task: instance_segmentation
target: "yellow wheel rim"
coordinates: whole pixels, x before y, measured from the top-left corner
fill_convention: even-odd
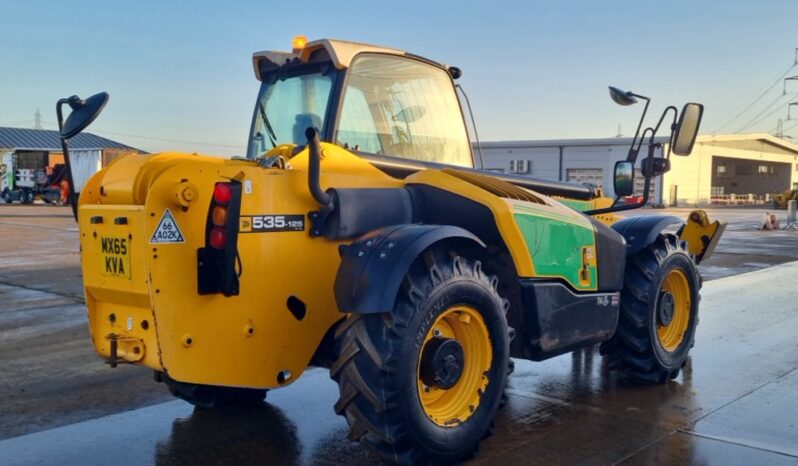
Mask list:
[[[668,325],[664,325],[658,320],[657,329],[657,333],[660,344],[666,351],[671,352],[677,349],[682,343],[686,332],[690,324],[691,304],[691,295],[689,282],[685,273],[680,269],[673,269],[667,275],[660,290],[670,293],[673,298],[673,315],[671,320]]]
[[[456,426],[469,418],[479,406],[481,394],[484,393],[489,382],[487,375],[493,358],[491,342],[488,329],[480,313],[474,308],[467,306],[454,306],[447,309],[437,317],[427,334],[418,360],[417,381],[419,398],[425,413],[436,424],[446,427]],[[425,385],[421,378],[421,355],[428,342],[436,337],[454,339],[460,344],[463,350],[463,370],[455,385],[448,389]]]

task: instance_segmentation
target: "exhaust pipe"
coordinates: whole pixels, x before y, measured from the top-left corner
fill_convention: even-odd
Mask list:
[[[323,190],[320,185],[320,160],[321,156],[320,141],[318,131],[313,127],[308,127],[305,133],[308,143],[309,156],[308,163],[308,184],[309,190],[314,199],[323,207],[330,207],[332,204],[332,196]]]

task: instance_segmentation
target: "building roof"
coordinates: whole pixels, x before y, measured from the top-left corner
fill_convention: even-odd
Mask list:
[[[747,143],[759,143],[772,145],[792,153],[798,154],[798,144],[793,143],[766,133],[745,133],[743,134],[707,135],[701,135],[697,137],[696,144],[719,144],[717,145],[734,144],[739,145]]]
[[[54,130],[42,130],[22,128],[0,127],[0,148],[8,149],[25,150],[62,151],[59,132]],[[89,133],[81,133],[69,140],[69,148],[80,150],[117,149],[141,151],[137,149],[118,142]]]
[[[632,137],[612,137],[610,138],[565,139],[533,140],[492,141],[484,141],[480,143],[482,148],[510,148],[533,147],[556,147],[587,146],[615,146],[619,145],[626,146],[630,145],[632,141]],[[669,142],[669,137],[664,136],[654,138],[655,143],[660,143],[665,144]]]
[[[480,142],[483,149],[501,148],[550,147],[599,146],[629,146],[633,139],[629,137],[612,137],[610,138],[568,139],[534,140],[494,141]],[[696,138],[696,144],[709,144],[726,145],[733,144],[737,146],[754,143],[759,144],[768,144],[790,152],[798,154],[798,144],[793,143],[766,133],[748,133],[744,134],[700,135]],[[669,144],[669,136],[655,137],[655,143]]]

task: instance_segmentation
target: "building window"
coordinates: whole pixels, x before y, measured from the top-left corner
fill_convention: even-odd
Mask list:
[[[751,163],[745,162],[737,162],[735,165],[735,175],[740,176],[748,176],[752,174],[752,168]]]
[[[758,165],[757,173],[760,175],[774,175],[775,173],[774,167],[770,165]]]
[[[718,164],[720,165],[717,165],[717,174],[723,176],[721,175],[725,175],[727,171],[726,166],[722,164]]]
[[[526,174],[530,173],[531,169],[531,161],[527,160],[510,160],[509,165],[509,172],[517,174]]]
[[[579,183],[588,183],[598,187],[602,187],[603,181],[603,170],[599,168],[591,169],[572,169],[568,168],[566,172],[567,181]]]

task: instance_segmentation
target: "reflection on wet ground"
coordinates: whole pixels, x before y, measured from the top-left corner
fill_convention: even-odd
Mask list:
[[[798,281],[798,263],[790,263],[749,274],[705,282],[697,341],[687,368],[675,381],[663,386],[624,385],[606,368],[603,358],[591,348],[542,362],[518,361],[508,386],[509,402],[500,412],[495,435],[483,442],[481,454],[472,464],[701,464],[798,464],[798,306],[792,291]],[[133,465],[233,464],[238,465],[374,464],[374,460],[357,445],[346,441],[346,421],[332,413],[338,390],[324,369],[311,369],[290,387],[268,393],[268,403],[254,409],[215,411],[196,409],[181,401],[171,401],[0,441],[0,465],[32,464]],[[93,388],[85,386],[82,397],[90,405]],[[5,400],[0,405],[0,425],[4,417]]]

